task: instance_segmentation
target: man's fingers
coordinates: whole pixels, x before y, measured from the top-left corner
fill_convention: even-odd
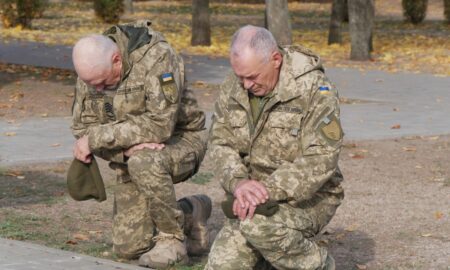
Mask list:
[[[256,192],[259,194],[257,194],[259,198],[263,198],[267,200],[269,197],[268,191],[267,191],[266,187],[262,183],[255,180],[253,180],[253,184],[254,189],[253,190],[256,194]]]
[[[246,192],[248,193],[245,193],[245,199],[249,202],[250,202],[251,205],[255,206],[259,204],[259,202],[257,198],[250,192]]]
[[[237,195],[236,193],[236,198],[238,201],[240,207],[243,208],[245,207],[245,201],[244,197],[242,193],[238,193]]]
[[[245,220],[249,206],[250,206],[250,203],[249,202],[245,202],[245,203],[244,207],[241,207],[239,214],[239,218],[241,221]]]
[[[233,205],[232,210],[233,208],[233,213],[236,217],[238,214],[238,213],[240,206],[238,200],[235,199],[233,202]]]
[[[256,206],[250,206],[247,214],[247,218],[252,219],[254,215],[256,208]]]

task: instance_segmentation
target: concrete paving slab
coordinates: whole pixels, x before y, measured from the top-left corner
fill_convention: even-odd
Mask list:
[[[31,65],[41,67],[51,67],[65,69],[73,69],[71,57],[72,46],[56,45],[48,45],[44,43],[17,41],[8,41],[10,42],[0,41],[0,62],[15,64]]]
[[[54,249],[39,245],[0,238],[0,269],[5,270],[137,270],[150,269],[141,267],[88,256],[62,250]]]
[[[403,136],[449,134],[450,128],[448,117],[450,113],[450,94],[448,90],[450,83],[450,77],[437,77],[429,74],[393,73],[378,71],[367,71],[363,72],[355,69],[327,68],[326,73],[339,89],[342,98],[362,100],[364,103],[348,104],[342,104],[341,109],[342,122],[346,140],[394,138]],[[70,119],[62,118],[46,118],[44,119],[29,119],[19,123],[11,124],[0,121],[0,133],[1,137],[0,146],[0,165],[11,164],[23,162],[56,160],[64,158],[71,158],[71,150],[74,141],[69,131]],[[67,46],[51,46],[39,43],[15,42],[5,43],[0,41],[0,61],[4,62],[73,69],[70,57],[71,48]],[[204,56],[184,55],[187,75],[190,81],[204,81],[211,84],[220,84],[230,71],[230,65],[227,59]],[[8,132],[16,132],[15,136],[8,137],[3,135]],[[208,112],[208,122],[212,112]],[[394,125],[400,128],[393,129]]]
[[[0,121],[0,165],[5,166],[19,163],[52,161],[71,158],[74,139],[70,131],[70,124],[71,120],[68,118],[36,118],[10,123],[4,121]]]

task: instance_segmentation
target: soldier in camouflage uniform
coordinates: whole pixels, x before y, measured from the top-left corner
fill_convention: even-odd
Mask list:
[[[338,159],[343,137],[339,116],[338,94],[336,89],[324,74],[319,58],[310,51],[300,46],[278,47],[271,33],[262,27],[246,26],[234,34],[230,55],[233,71],[222,84],[220,96],[216,102],[208,147],[213,159],[218,166],[217,171],[225,192],[234,196],[233,209],[236,219],[227,219],[214,242],[205,269],[261,269],[265,266],[278,269],[335,269],[334,260],[325,249],[311,240],[331,219],[344,196],[340,183],[344,179],[338,167]],[[279,209],[274,215],[254,214],[255,208],[269,201],[279,203]]]
[[[72,132],[77,139],[74,149],[74,157],[88,164],[93,154],[111,162],[110,167],[116,171],[118,184],[114,191],[113,248],[119,256],[131,259],[139,257],[139,264],[155,268],[165,267],[174,263],[188,261],[187,253],[195,255],[207,251],[208,241],[206,223],[211,211],[211,202],[207,196],[201,195],[184,198],[177,202],[173,184],[183,181],[195,174],[207,148],[201,134],[205,129],[205,116],[197,107],[197,103],[190,92],[186,90],[183,62],[160,33],[151,30],[149,21],[140,21],[135,23],[114,26],[101,35],[92,35],[79,40],[73,49],[73,59],[78,78],[73,109]]]

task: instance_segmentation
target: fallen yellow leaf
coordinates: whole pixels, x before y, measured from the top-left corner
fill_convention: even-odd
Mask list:
[[[435,214],[435,218],[439,220],[440,219],[445,215],[441,212],[440,211],[436,211]]]
[[[87,235],[79,233],[77,233],[73,235],[73,238],[77,240],[84,241],[90,240],[89,239],[89,237]]]

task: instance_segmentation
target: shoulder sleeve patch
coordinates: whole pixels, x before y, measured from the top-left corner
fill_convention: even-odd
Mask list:
[[[159,76],[159,79],[162,90],[164,95],[166,99],[172,103],[176,103],[178,100],[178,92],[176,84],[173,75],[174,74],[170,72],[168,73],[164,73]]]
[[[343,134],[340,122],[334,115],[328,115],[330,116],[325,116],[322,120],[319,126],[320,131],[324,136],[325,138],[334,142],[338,141],[342,138]]]

